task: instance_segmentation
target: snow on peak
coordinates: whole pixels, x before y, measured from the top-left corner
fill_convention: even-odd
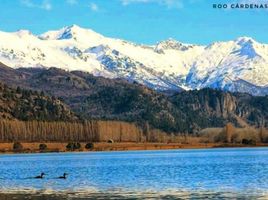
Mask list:
[[[28,36],[32,37],[36,37],[28,30],[24,30],[23,29],[19,30],[15,32],[14,31],[14,35],[16,35],[22,38],[23,37],[30,37]]]
[[[256,41],[249,37],[240,37],[235,40],[236,44],[240,47],[239,49],[233,52],[233,53],[237,53],[238,55],[247,57],[249,59],[253,59],[258,57],[262,57],[257,53],[258,49],[259,43],[256,42]]]
[[[75,25],[67,26],[59,30],[51,31],[49,31],[39,36],[40,39],[47,40],[60,40],[71,39],[83,41],[83,40],[103,38],[101,37],[104,37],[90,29],[88,29],[82,28],[74,24]]]
[[[110,48],[106,45],[100,44],[102,45],[95,46],[90,48],[85,51],[87,53],[93,53],[97,54],[101,52],[102,52],[106,51]]]
[[[242,45],[246,43],[252,43],[256,42],[253,38],[244,36],[245,37],[238,37],[235,41],[238,43],[236,44]]]
[[[13,33],[0,32],[0,62],[14,68],[21,67],[36,67],[40,66],[49,67],[56,67],[71,70],[80,70],[90,72],[96,75],[108,76],[112,78],[118,77],[136,81],[158,90],[185,88],[194,89],[209,87],[241,91],[252,93],[265,94],[261,88],[256,93],[256,88],[267,87],[268,79],[268,45],[259,43],[248,37],[241,37],[231,41],[223,42],[216,42],[206,46],[193,45],[182,43],[171,38],[167,40],[160,42],[153,46],[140,45],[122,40],[105,37],[89,29],[82,28],[76,25],[71,25],[58,30],[49,31],[39,36],[35,36],[26,30],[21,30],[17,32]],[[237,80],[241,80],[237,89]],[[255,87],[249,87],[250,84]]]
[[[193,47],[193,45],[185,44],[175,40],[176,39],[170,38],[169,39],[162,41],[158,43],[157,44],[155,49],[158,50],[162,49],[163,50],[179,50],[183,51],[188,50],[188,49]]]

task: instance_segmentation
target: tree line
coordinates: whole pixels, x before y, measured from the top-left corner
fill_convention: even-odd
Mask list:
[[[98,141],[98,126],[96,121],[87,121],[82,123],[76,122],[54,122],[34,121],[0,120],[0,142],[11,142],[15,141],[28,142],[36,142],[42,141],[46,142],[48,141],[52,142],[55,141],[59,142],[74,141]]]
[[[119,121],[105,121],[95,120],[79,122],[67,122],[59,121],[51,122],[34,120],[34,121],[5,120],[0,120],[0,142],[14,142],[18,141],[21,142],[68,142],[72,141],[77,142],[105,142],[112,140],[116,142],[178,142],[185,141],[186,136],[175,134],[169,134],[156,129],[151,129],[147,121],[143,128],[142,128],[134,123]]]

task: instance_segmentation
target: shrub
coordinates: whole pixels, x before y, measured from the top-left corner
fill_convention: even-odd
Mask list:
[[[42,151],[47,150],[47,145],[45,144],[40,144],[39,146],[39,150]]]
[[[13,145],[13,150],[15,151],[19,151],[23,150],[23,145],[19,142],[15,142]]]
[[[85,146],[86,149],[93,149],[94,147],[94,143],[87,143]]]
[[[110,139],[109,138],[108,143],[114,143],[114,140]]]
[[[222,142],[226,143],[227,141],[227,137],[226,132],[223,128],[223,130],[216,135],[215,134],[214,141],[217,142]]]
[[[81,148],[81,144],[77,142],[70,142],[66,145],[66,149],[70,151],[72,151],[77,150]]]
[[[256,141],[251,139],[242,139],[242,144],[249,145],[256,145]]]

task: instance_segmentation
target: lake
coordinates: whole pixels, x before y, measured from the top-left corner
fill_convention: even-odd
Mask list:
[[[30,197],[33,199],[54,199],[105,199],[109,198],[118,199],[233,199],[268,199],[268,148],[217,148],[213,149],[178,150],[148,151],[103,152],[73,153],[22,154],[0,155],[0,199],[25,199]],[[47,174],[44,179],[35,179],[31,177],[41,174],[39,173],[44,172]],[[69,174],[66,180],[56,178],[65,172]]]

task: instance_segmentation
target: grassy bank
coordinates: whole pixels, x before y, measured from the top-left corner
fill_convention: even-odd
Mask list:
[[[24,147],[19,150],[14,150],[14,143],[0,143],[0,153],[35,153],[58,152],[76,152],[99,151],[118,151],[141,150],[154,150],[177,149],[186,149],[209,148],[232,147],[255,147],[268,146],[268,144],[260,143],[255,144],[257,145],[230,144],[226,143],[197,143],[193,144],[171,143],[135,143],[131,142],[119,143],[106,143],[102,142],[98,143],[93,143],[93,148],[86,148],[87,143],[79,143],[81,148],[73,149],[68,149],[67,147],[69,143],[59,143],[55,142],[49,143],[38,143],[20,143]],[[48,147],[44,150],[40,150],[40,144],[44,144]]]

